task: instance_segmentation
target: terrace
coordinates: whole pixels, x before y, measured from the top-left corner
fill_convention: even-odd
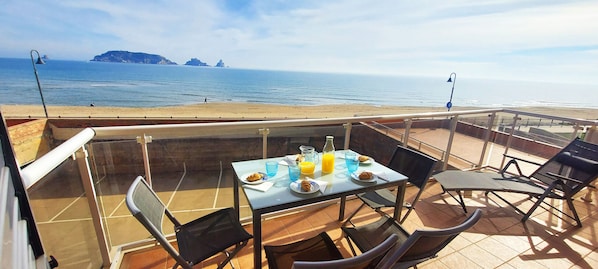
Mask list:
[[[596,140],[596,121],[563,118],[503,109],[325,119],[277,120],[117,126],[71,129],[50,120],[52,140],[47,143],[49,150],[21,169],[21,174],[43,248],[32,251],[57,257],[61,268],[101,267],[122,268],[161,268],[174,263],[129,213],[123,200],[130,184],[137,175],[144,175],[151,180],[156,191],[181,221],[188,221],[220,208],[233,206],[232,183],[235,179],[230,162],[298,153],[298,146],[304,144],[322,148],[325,135],[335,135],[336,149],[349,148],[371,156],[381,163],[387,163],[395,144],[405,144],[440,159],[438,170],[501,167],[504,163],[503,152],[543,162],[574,137]],[[474,192],[468,200],[468,207],[484,209],[484,217],[473,229],[463,234],[435,259],[425,264],[433,268],[469,267],[474,268],[590,268],[598,265],[597,249],[595,192],[587,191],[575,200],[584,227],[578,228],[549,214],[546,210],[538,210],[529,222],[521,223],[515,211],[489,196]],[[347,257],[351,254],[345,241],[340,239],[339,223],[336,219],[339,204],[335,201],[267,216],[264,225],[264,243],[290,242],[327,230]],[[404,224],[409,231],[419,228],[439,228],[454,225],[465,217],[459,205],[441,191],[439,184],[431,182],[415,211]],[[249,245],[233,261],[239,268],[252,268],[252,250]],[[251,214],[246,201],[241,201],[241,220],[251,232]],[[364,224],[378,217],[373,211],[363,210],[354,220]],[[15,145],[16,159],[24,164],[27,150]],[[348,203],[348,213],[358,205],[357,199]],[[218,257],[203,264],[211,268]],[[415,195],[413,188],[408,188],[406,197]],[[512,195],[526,204],[525,197]]]

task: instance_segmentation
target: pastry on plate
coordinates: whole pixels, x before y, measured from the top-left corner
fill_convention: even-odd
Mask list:
[[[364,171],[359,174],[359,179],[362,180],[368,180],[373,178],[373,173],[368,171]]]
[[[263,175],[261,173],[255,172],[257,173],[254,173],[248,176],[246,179],[248,182],[254,182],[259,180],[263,178]]]
[[[358,158],[359,162],[364,162],[369,160],[371,158],[369,157],[364,155],[360,155]]]
[[[300,185],[301,189],[303,192],[307,192],[311,191],[311,183],[307,180],[302,180]]]

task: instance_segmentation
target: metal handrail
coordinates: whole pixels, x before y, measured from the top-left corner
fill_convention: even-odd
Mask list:
[[[112,139],[116,138],[133,139],[142,134],[151,135],[154,139],[167,138],[179,138],[205,136],[220,135],[228,131],[255,130],[262,128],[287,127],[314,126],[330,125],[368,121],[400,120],[405,119],[435,117],[444,117],[451,116],[498,112],[502,109],[487,109],[483,110],[475,110],[455,112],[438,112],[407,114],[393,115],[361,116],[318,119],[302,119],[255,121],[231,122],[197,123],[174,124],[152,125],[120,126],[110,127],[95,127],[93,128],[96,133],[94,139]]]
[[[30,187],[57,167],[68,158],[71,157],[94,137],[94,131],[90,128],[86,128],[71,138],[38,159],[26,167],[22,169],[21,174],[23,179],[25,188],[29,188]]]

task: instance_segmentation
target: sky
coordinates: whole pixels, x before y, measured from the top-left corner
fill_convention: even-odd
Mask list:
[[[449,76],[452,71],[461,77],[577,83],[598,85],[598,1],[566,0],[457,0],[447,1],[425,0],[378,0],[374,1],[352,0],[214,0],[188,1],[178,0],[149,1],[133,0],[94,1],[88,0],[0,0],[0,58],[29,58],[30,49],[35,49],[53,59],[88,61],[110,49],[157,54],[179,64],[197,58],[213,66],[221,59],[232,68],[391,75]]]

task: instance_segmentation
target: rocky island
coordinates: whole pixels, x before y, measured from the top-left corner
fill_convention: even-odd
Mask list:
[[[164,57],[159,55],[143,53],[139,52],[119,51],[109,51],[103,54],[95,56],[91,61],[106,62],[129,63],[152,64],[175,65],[177,64],[169,60]]]
[[[196,58],[190,58],[192,59],[188,61],[184,64],[186,65],[191,66],[210,66],[207,63],[203,62],[200,60]]]

